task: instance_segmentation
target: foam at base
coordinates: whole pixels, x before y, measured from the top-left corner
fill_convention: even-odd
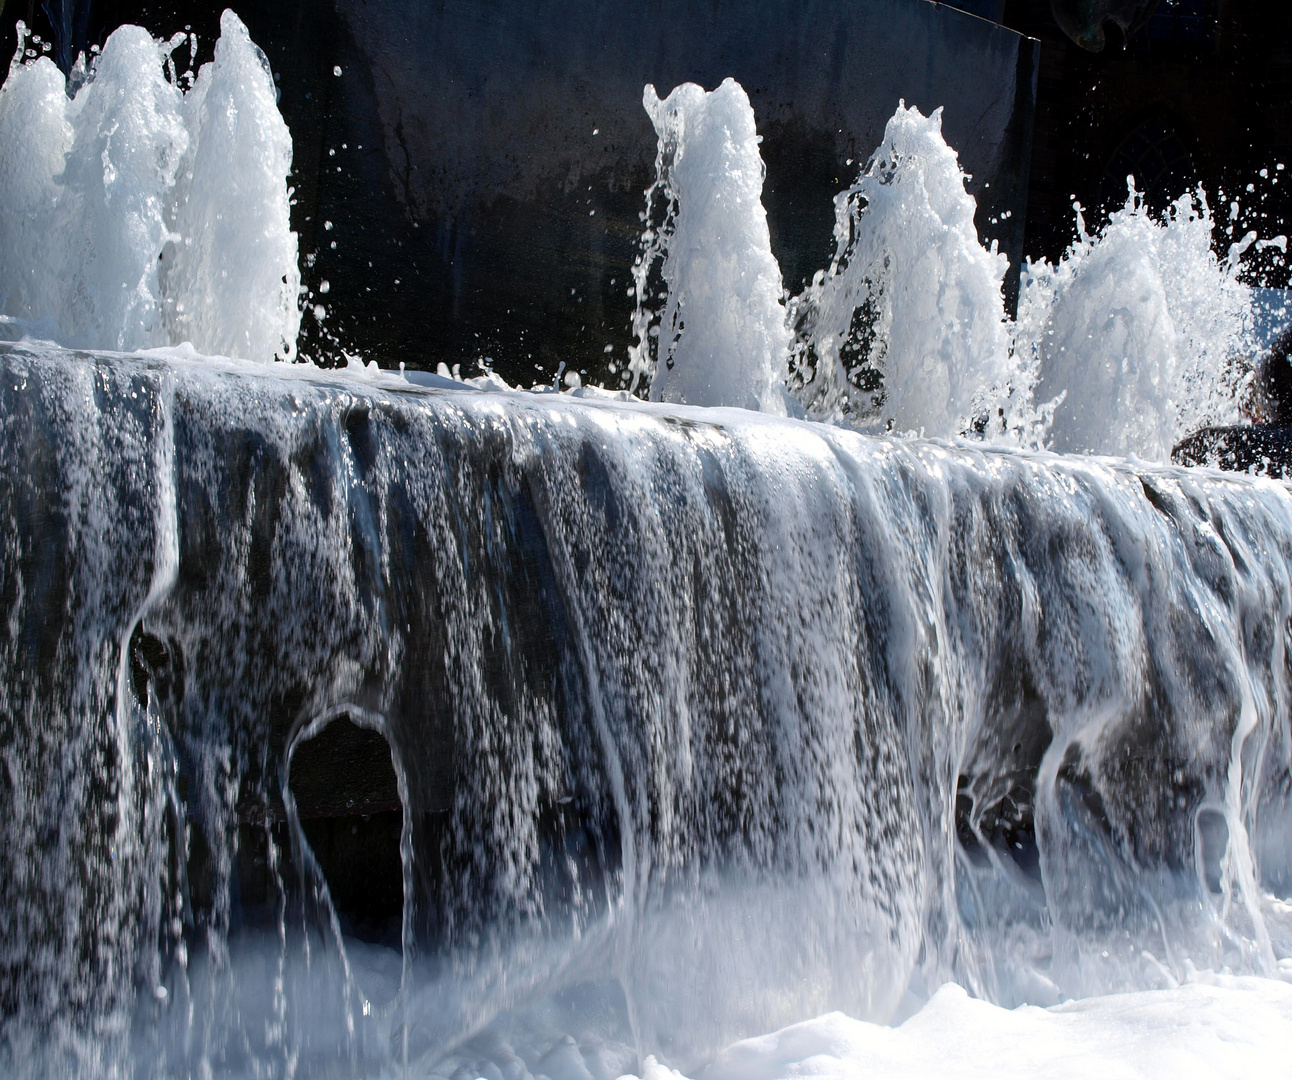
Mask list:
[[[1292,986],[1274,979],[1208,975],[1174,989],[1086,998],[1045,1009],[1025,1005],[1011,1011],[970,997],[956,984],[945,984],[919,1012],[894,1029],[833,1013],[732,1045],[698,1075],[705,1080],[781,1080],[788,1077],[839,1080],[999,1080],[1006,1077],[1043,1076],[1050,1080],[1194,1078],[1247,1080],[1288,1076],[1287,1048],[1292,1044]],[[681,1074],[646,1059],[642,1080],[676,1080]]]

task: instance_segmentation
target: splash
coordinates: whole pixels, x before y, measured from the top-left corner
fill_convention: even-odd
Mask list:
[[[1031,399],[1029,371],[1012,367],[1002,294],[1007,258],[981,245],[974,224],[975,201],[967,192],[957,157],[941,136],[941,109],[928,117],[902,104],[888,123],[883,141],[853,186],[836,197],[835,259],[791,305],[797,333],[796,376],[799,392],[815,416],[848,418],[857,424],[946,436],[987,429],[1001,435],[1016,425],[1014,402]]]
[[[69,82],[47,56],[22,64],[20,48],[0,94],[0,295],[0,313],[67,346],[129,350],[190,342],[199,351],[263,361],[293,357],[299,327],[297,245],[289,224],[291,137],[279,113],[269,65],[236,15],[225,11],[213,62],[204,66],[186,94],[170,56],[186,35],[160,43],[139,27],[125,26],[113,33],[96,59],[75,69]]]
[[[0,816],[0,1046],[27,1076],[391,1074],[614,1080],[649,1050],[690,1069],[734,1038],[836,1008],[879,1022],[929,997],[923,1031],[1019,1026],[936,985],[951,978],[998,1006],[1131,989],[1162,989],[1154,1009],[1205,1008],[1188,982],[1200,967],[1275,976],[1292,962],[1292,878],[1286,630],[1292,606],[1292,497],[1283,485],[1112,461],[995,452],[983,443],[1068,439],[1069,448],[1160,454],[1176,428],[1233,407],[1227,356],[1244,341],[1246,301],[1229,260],[1213,257],[1207,207],[1183,202],[1158,223],[1134,203],[1055,267],[1029,267],[1019,321],[1004,317],[1001,256],[978,243],[964,177],[935,116],[899,109],[881,150],[837,203],[836,257],[804,296],[785,306],[767,232],[753,114],[741,89],[645,97],[661,137],[658,227],[639,266],[639,374],[657,400],[781,410],[792,333],[797,387],[815,417],[958,438],[957,446],[732,413],[711,424],[604,394],[523,395],[485,377],[242,365],[181,351],[74,357],[47,344],[0,345],[0,506],[13,529],[0,551],[11,632],[0,637],[0,704],[14,726],[2,773],[11,812]],[[0,96],[4,309],[62,339],[130,348],[185,339],[259,359],[291,354],[296,282],[283,183],[288,151],[261,57],[228,13],[216,59],[187,89],[161,74],[170,47],[128,28],[68,84],[49,63],[17,64]],[[373,760],[328,756],[320,743],[347,724],[370,738],[383,791],[331,807]],[[391,862],[358,883],[345,838],[380,825]],[[1035,1046],[1063,1022],[1024,1013]],[[832,1021],[801,1042],[819,1060]],[[1263,983],[1248,1001],[1287,1001]],[[876,1033],[848,1023],[844,1042]]]
[[[779,278],[767,242],[752,141],[744,172],[710,168],[703,184],[676,182],[672,161],[680,146],[695,158],[715,162],[731,144],[723,129],[696,124],[684,132],[685,100],[695,109],[708,100],[697,87],[675,90],[677,105],[665,110],[648,90],[647,106],[660,133],[659,180],[647,196],[669,200],[663,227],[648,232],[638,274],[638,373],[652,369],[650,334],[662,334],[668,372],[656,376],[667,387],[705,379],[707,401],[746,404],[776,399],[736,388],[754,385],[718,348],[683,348],[685,340],[740,344],[739,356],[777,355],[789,333],[786,385],[811,417],[863,429],[1165,461],[1178,439],[1201,425],[1238,422],[1256,348],[1251,290],[1239,282],[1242,257],[1257,238],[1249,234],[1222,259],[1213,252],[1214,222],[1202,194],[1183,196],[1162,219],[1153,218],[1135,193],[1093,236],[1079,220],[1079,236],[1058,263],[1030,262],[1023,270],[1017,320],[1007,318],[1002,295],[1007,258],[981,242],[974,222],[976,206],[954,151],[942,137],[940,109],[927,117],[902,103],[887,125],[884,140],[852,186],[836,196],[835,256],[802,293],[783,304],[773,295]],[[744,247],[729,245],[724,272],[712,273],[713,239],[687,229],[681,241],[672,230],[697,206],[726,208],[719,235],[741,237]],[[753,139],[753,114],[741,93],[737,110],[747,139]],[[662,284],[647,273],[661,252],[667,252]],[[763,347],[749,347],[735,327]],[[734,104],[737,86],[722,90]],[[682,393],[666,400],[701,400]],[[759,387],[770,369],[760,366]]]
[[[659,201],[665,219],[646,233],[645,249],[634,270],[639,304],[634,324],[638,341],[629,360],[634,382],[649,374],[651,400],[698,405],[731,405],[785,413],[784,379],[790,334],[785,323],[780,269],[773,254],[761,196],[764,174],[752,108],[743,88],[731,78],[710,93],[692,83],[679,86],[662,102],[651,85],[645,88],[643,103],[658,133],[657,182],[648,193],[648,216]],[[664,286],[662,311],[650,303],[657,273]]]
[[[1238,359],[1253,352],[1251,292],[1238,281],[1239,246],[1223,261],[1213,252],[1213,222],[1203,194],[1181,196],[1162,219],[1154,218],[1132,188],[1127,202],[1097,235],[1088,235],[1079,216],[1077,238],[1059,264],[1027,264],[1022,279],[1014,351],[1038,371],[1037,397],[1057,400],[1047,445],[1060,452],[1095,452],[1164,460],[1183,435],[1205,424],[1238,423],[1241,394],[1251,378],[1250,363]]]
[[[918,1014],[895,1029],[861,1022],[836,1013],[730,1046],[701,1073],[705,1080],[761,1080],[794,1076],[865,1077],[869,1080],[943,1080],[948,1076],[986,1080],[1031,1076],[1071,1078],[1114,1075],[1129,1080],[1151,1080],[1163,1076],[1236,1080],[1280,1076],[1285,1070],[1287,1040],[1292,1037],[1292,987],[1276,981],[1212,976],[1174,990],[1093,998],[1047,1009],[1026,1006],[1011,1012],[969,997],[957,986],[945,985]],[[643,1069],[644,1080],[680,1080],[681,1075],[648,1058]]]

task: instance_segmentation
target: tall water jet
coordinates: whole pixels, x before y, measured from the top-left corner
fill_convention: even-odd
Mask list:
[[[780,268],[771,250],[766,214],[761,201],[764,173],[753,111],[743,88],[730,78],[711,93],[692,83],[680,85],[663,102],[648,84],[642,100],[658,134],[657,181],[648,194],[648,215],[662,212],[662,219],[648,227],[645,249],[634,270],[638,306],[633,322],[637,340],[629,362],[635,381],[649,376],[651,400],[709,406],[732,405],[783,414],[787,409],[783,386],[790,335],[785,322]]]
[[[0,165],[4,190],[18,196],[0,215],[0,291],[5,294],[4,314],[28,320],[55,319],[58,339],[72,345],[126,350],[169,344],[157,276],[158,257],[168,239],[165,198],[172,187],[189,137],[180,115],[182,92],[165,79],[156,44],[146,30],[125,26],[112,35],[94,66],[97,76],[72,99],[66,95],[63,76],[49,59],[42,56],[26,67],[15,62],[0,96],[0,136],[6,149]],[[50,138],[48,151],[38,156],[30,148],[33,136]]]
[[[927,117],[903,104],[889,121],[883,141],[851,187],[837,196],[834,260],[791,305],[797,334],[794,381],[812,415],[946,437],[975,430],[1000,435],[1027,421],[1018,406],[1030,402],[1030,374],[1012,369],[1002,290],[1007,258],[981,245],[974,223],[975,202],[965,189],[965,176],[941,133],[941,108]]]
[[[267,63],[234,13],[225,11],[213,63],[204,66],[187,95],[168,60],[178,41],[159,43],[139,27],[123,26],[109,37],[100,56],[78,71],[70,98],[65,78],[46,56],[24,65],[16,55],[0,95],[0,301],[0,314],[67,346],[124,350],[189,343],[201,351],[263,361],[293,356],[300,319],[296,237],[289,225],[291,138],[277,109],[274,85]]]
[[[213,62],[203,66],[183,102],[182,116],[190,138],[167,207],[171,235],[161,257],[160,282],[171,342],[189,341],[202,352],[258,360],[293,357],[300,320],[300,283],[296,237],[290,228],[290,192],[286,183],[292,156],[291,136],[276,106],[276,91],[268,62],[235,14],[224,11]]]
[[[1233,247],[1228,258],[1218,258],[1213,249],[1213,221],[1203,196],[1183,195],[1161,220],[1155,219],[1133,189],[1125,206],[1113,214],[1101,232],[1090,236],[1078,216],[1078,237],[1058,264],[1030,263],[1024,268],[1014,348],[1038,373],[1037,398],[1056,402],[1048,446],[1059,452],[1093,452],[1165,460],[1180,437],[1203,425],[1237,422],[1242,391],[1251,377],[1252,328],[1251,291],[1238,281],[1239,258],[1256,236]]]

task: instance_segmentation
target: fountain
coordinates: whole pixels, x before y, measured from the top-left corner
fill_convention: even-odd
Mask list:
[[[1271,1076],[1292,1027],[1292,829],[1288,630],[1292,616],[1292,496],[1276,480],[1173,466],[1163,459],[1191,424],[1233,421],[1251,373],[1228,361],[1251,327],[1235,260],[1213,254],[1207,207],[1184,199],[1161,221],[1136,202],[1057,265],[1024,267],[1017,320],[1004,307],[1005,260],[976,240],[973,202],[938,115],[899,106],[878,149],[836,199],[834,260],[788,301],[770,244],[752,105],[736,82],[644,97],[661,147],[638,282],[635,355],[640,392],[569,383],[514,390],[498,377],[291,362],[297,319],[283,133],[268,66],[231,13],[211,64],[187,80],[166,63],[183,44],[120,29],[70,98],[50,61],[16,62],[0,95],[0,328],[0,577],[5,615],[0,643],[0,1067],[12,1076],[429,1076],[502,1080],[785,1076],[806,1061],[927,1074],[997,1032],[1022,1072],[1063,1048],[1092,1062],[1183,1055]],[[1183,1035],[1163,1018],[1183,1010],[1198,1022]]]

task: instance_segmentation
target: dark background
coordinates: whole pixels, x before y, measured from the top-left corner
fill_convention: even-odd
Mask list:
[[[1126,175],[1134,174],[1151,207],[1159,209],[1188,188],[1202,184],[1213,208],[1237,195],[1243,206],[1238,227],[1252,225],[1265,237],[1288,231],[1292,210],[1288,179],[1274,185],[1276,163],[1292,166],[1292,4],[1280,0],[1161,0],[1143,30],[1124,41],[1111,26],[1107,46],[1099,53],[1086,52],[1064,36],[1052,18],[1049,0],[1006,0],[1002,23],[1041,40],[1041,49],[1025,244],[1028,255],[1057,258],[1074,234],[1073,200],[1079,201],[1095,219],[1126,200]],[[1266,264],[1263,269],[1272,285],[1287,287],[1287,271]],[[1260,169],[1269,169],[1271,179],[1261,180]]]
[[[623,286],[638,244],[638,216],[650,170],[639,145],[620,155],[627,164],[594,168],[590,196],[568,184],[553,215],[536,225],[508,204],[456,218],[419,202],[412,151],[402,176],[383,144],[378,96],[381,63],[367,63],[348,23],[330,2],[252,0],[235,6],[280,79],[281,107],[293,131],[295,211],[307,287],[329,281],[322,327],[306,312],[301,351],[325,362],[349,347],[381,362],[433,368],[440,358],[470,371],[479,356],[505,357],[498,370],[513,382],[550,377],[560,359],[614,384],[600,360],[606,342],[622,363],[632,305]],[[1074,200],[1094,227],[1125,198],[1128,172],[1156,211],[1187,189],[1201,185],[1227,227],[1229,198],[1240,197],[1236,236],[1252,225],[1266,237],[1285,231],[1292,203],[1275,165],[1292,162],[1292,5],[1283,0],[1161,0],[1144,28],[1125,40],[1111,24],[1106,48],[1093,54],[1067,38],[1054,20],[1048,0],[961,0],[957,5],[1038,41],[1020,53],[1014,128],[1001,136],[1013,153],[990,194],[980,166],[971,186],[980,202],[979,229],[1011,255],[1015,271],[1021,256],[1057,258],[1074,236]],[[865,159],[879,138],[873,129],[836,141],[815,127],[777,116],[762,90],[746,83],[758,114],[768,172],[764,199],[787,287],[795,291],[829,258],[833,194],[856,175],[846,158]],[[54,32],[63,10],[57,0],[6,0],[1,17],[0,55],[12,55],[15,18],[25,18],[40,36],[71,43],[62,60],[130,21],[163,36],[190,27],[200,35],[199,63],[209,59],[221,4],[102,0],[74,5],[61,35]],[[913,61],[954,66],[961,55],[971,77],[980,32],[965,15],[943,8],[948,42],[943,55]],[[1287,273],[1272,255],[1252,272],[1267,284],[1286,287]],[[649,123],[641,112],[632,139],[653,145]],[[948,138],[971,164],[975,148],[957,143],[949,110]],[[587,215],[583,202],[599,211],[584,233],[571,233]],[[542,257],[507,258],[516,247],[528,247]],[[715,83],[716,71],[676,74]],[[464,6],[440,2],[425,7],[442,13]],[[914,62],[894,52],[894,68]],[[346,78],[332,77],[333,64],[344,66]]]

